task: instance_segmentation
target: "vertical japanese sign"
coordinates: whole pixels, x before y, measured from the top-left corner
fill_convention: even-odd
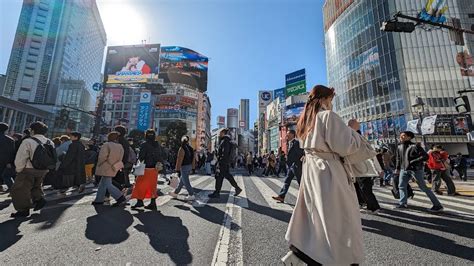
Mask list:
[[[150,121],[151,101],[151,92],[147,91],[142,91],[140,95],[140,100],[138,117],[137,128],[138,129],[142,131],[149,129]]]

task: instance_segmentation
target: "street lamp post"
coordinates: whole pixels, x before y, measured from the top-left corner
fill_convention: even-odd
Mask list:
[[[422,139],[423,146],[426,151],[427,149],[426,137],[422,134],[421,127],[423,119],[424,112],[424,108],[425,104],[422,99],[421,97],[417,96],[416,95],[415,104],[412,105],[412,107],[417,109],[420,122],[419,123],[417,127],[418,130],[421,135]]]

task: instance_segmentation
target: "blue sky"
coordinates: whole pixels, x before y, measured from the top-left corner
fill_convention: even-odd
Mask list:
[[[209,72],[208,91],[212,105],[212,125],[216,124],[216,115],[226,115],[226,109],[233,107],[238,108],[240,98],[250,98],[251,126],[257,117],[257,90],[284,88],[285,74],[306,67],[307,77],[307,85],[310,89],[314,84],[326,84],[326,75],[322,10],[323,0],[97,0],[108,37],[108,45],[135,44],[144,39],[151,43],[157,43],[187,47],[209,57]],[[0,72],[5,74],[21,7],[22,0],[0,0]]]

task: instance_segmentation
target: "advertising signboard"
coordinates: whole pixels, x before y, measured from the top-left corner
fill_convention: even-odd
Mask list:
[[[225,124],[225,116],[218,116],[217,119],[217,125],[221,125],[224,126]]]
[[[411,120],[407,122],[407,126],[406,130],[409,131],[410,131],[416,134],[419,134],[417,127],[418,123],[419,123],[419,119],[414,119],[416,120]]]
[[[434,116],[428,116],[422,119],[421,130],[422,135],[433,134],[435,131],[435,126],[437,115],[432,115]]]
[[[274,90],[273,97],[273,99],[278,99],[276,98],[280,99],[280,103],[284,102],[286,98],[286,88],[282,88]]]
[[[286,122],[290,124],[297,123],[297,122],[299,118],[304,109],[305,104],[303,103],[295,103],[297,104],[288,105],[286,106],[285,115],[284,115]]]
[[[465,51],[457,53],[456,60],[456,61],[460,67],[462,77],[463,76],[474,77],[474,60],[472,55],[466,50]]]
[[[228,110],[227,108],[227,127],[230,128],[238,128],[238,109],[233,108],[229,108]]]
[[[107,83],[109,84],[132,83],[145,83],[153,80],[158,79],[160,54],[160,44],[151,44],[149,45],[112,46],[110,46],[107,51],[106,63]]]
[[[462,116],[453,118],[453,120],[454,130],[456,135],[466,135],[468,132],[469,134],[469,126],[468,121],[465,116],[461,117]]]
[[[161,47],[160,66],[160,77],[167,83],[174,83],[185,84],[197,89],[201,92],[207,91],[208,63],[208,58],[190,49],[176,46]]]
[[[273,91],[259,91],[259,98],[258,96],[259,102],[259,108],[260,110],[266,107],[273,99]]]
[[[124,90],[120,88],[116,88],[110,89],[112,88],[107,88],[105,91],[106,97],[108,97],[113,101],[122,101],[123,91]]]
[[[151,92],[147,91],[142,91],[140,94],[140,101],[139,108],[137,125],[137,129],[144,131],[148,129],[149,129],[150,123],[151,102]]]
[[[286,75],[286,97],[294,95],[297,95],[302,94],[306,92],[306,82],[305,69],[301,69],[301,70],[296,71]]]

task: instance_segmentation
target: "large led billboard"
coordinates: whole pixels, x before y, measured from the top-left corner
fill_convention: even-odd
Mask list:
[[[153,81],[158,79],[158,75],[160,66],[159,62],[160,60],[159,53],[160,55],[160,44],[145,45],[113,46],[109,47],[107,51],[106,62],[107,83],[111,84],[132,83],[144,83]]]
[[[202,92],[208,91],[207,89],[208,58],[190,49],[177,46],[161,47],[160,64],[160,78],[167,83],[176,83],[185,84],[195,88]]]

